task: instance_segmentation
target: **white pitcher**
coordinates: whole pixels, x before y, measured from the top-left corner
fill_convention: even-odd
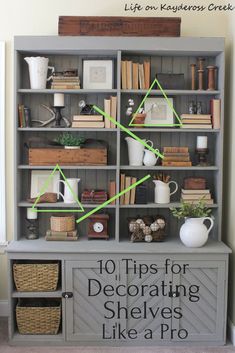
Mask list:
[[[170,203],[170,196],[177,192],[178,188],[178,184],[174,181],[171,181],[167,183],[163,182],[159,180],[153,180],[153,181],[155,185],[155,203],[164,204]],[[173,190],[171,193],[170,189],[170,184],[174,184],[175,186],[174,192]]]
[[[142,166],[143,164],[144,151],[145,147],[142,143],[133,138],[129,137],[125,137],[125,139],[127,143],[128,149],[129,165],[132,166]],[[149,143],[149,144],[152,148],[153,144],[153,142],[151,141],[143,139],[142,141],[145,143]]]
[[[202,217],[200,218],[187,218],[185,219],[185,223],[181,226],[180,231],[180,238],[184,245],[188,247],[199,247],[203,246],[207,242],[209,233],[213,227],[214,223],[213,219],[210,217]],[[209,220],[211,224],[210,225],[209,229],[208,230],[204,223],[205,220]]]
[[[158,158],[160,157],[153,152],[147,149],[144,149],[144,155],[143,162],[145,166],[152,166],[156,165]],[[157,150],[156,148],[155,151],[159,152],[158,148]]]
[[[55,70],[53,66],[48,66],[49,59],[44,57],[25,57],[24,59],[28,64],[29,68],[30,84],[31,89],[45,89],[47,81],[49,81],[52,77],[47,78],[48,69],[52,70],[52,74]]]
[[[67,183],[63,180],[59,180],[57,184],[58,189],[57,194],[61,196],[65,204],[66,203],[75,203],[77,198],[78,198],[78,184],[80,180],[81,179],[75,178],[67,178]],[[63,183],[64,185],[64,194],[63,194],[59,191],[59,187],[60,183]],[[68,186],[69,183],[70,188]],[[69,189],[71,188],[71,190]],[[70,191],[72,190],[72,192]]]

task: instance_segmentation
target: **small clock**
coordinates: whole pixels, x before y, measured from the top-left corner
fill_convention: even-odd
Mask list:
[[[109,215],[107,214],[96,214],[98,215],[93,215],[87,218],[89,223],[88,226],[88,238],[100,238],[107,239],[109,238],[108,231],[108,225]]]

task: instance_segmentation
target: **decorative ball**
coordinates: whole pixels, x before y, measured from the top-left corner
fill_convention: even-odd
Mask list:
[[[145,241],[148,242],[152,242],[153,238],[152,235],[145,235]]]
[[[160,218],[156,220],[156,222],[159,226],[162,230],[165,226],[165,220]]]
[[[150,226],[151,231],[154,231],[152,232],[158,231],[160,227],[158,223],[157,222],[153,222]]]
[[[149,226],[145,226],[143,230],[143,232],[145,236],[150,235],[151,235],[151,230]]]
[[[144,223],[142,219],[137,219],[136,222],[137,223],[139,224]]]
[[[131,221],[129,224],[129,230],[130,232],[134,232],[136,228],[137,225],[135,221]]]
[[[145,227],[146,226],[144,222],[143,222],[139,224],[141,230],[142,228],[142,231]]]

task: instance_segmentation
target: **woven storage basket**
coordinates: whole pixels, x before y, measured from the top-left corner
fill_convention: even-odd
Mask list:
[[[70,215],[66,216],[61,216],[55,215],[57,216],[51,216],[50,220],[51,230],[53,231],[62,232],[66,232],[75,230],[75,217]]]
[[[17,291],[52,291],[56,290],[58,281],[59,273],[59,263],[49,263],[47,264],[13,264],[13,270],[14,280]]]
[[[61,305],[57,306],[45,307],[32,307],[22,306],[17,303],[16,310],[16,320],[18,328],[20,334],[44,334],[53,335],[57,334],[60,326],[61,316]]]

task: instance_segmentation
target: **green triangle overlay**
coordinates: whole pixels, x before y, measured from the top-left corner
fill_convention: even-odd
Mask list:
[[[155,127],[173,127],[182,126],[182,122],[179,116],[175,110],[174,108],[162,87],[157,79],[158,78],[155,78],[147,92],[133,116],[128,126],[136,126]],[[139,110],[143,105],[148,96],[150,95],[154,85],[156,84],[158,84],[157,85],[162,93],[162,94],[166,100],[169,107],[172,111],[174,115],[177,119],[179,123],[171,124],[134,124],[132,123],[135,118],[135,117]]]
[[[31,209],[34,212],[45,212],[43,213],[50,212],[60,213],[77,212],[84,212],[84,209],[78,198],[74,193],[67,180],[59,165],[57,164],[43,185]],[[57,170],[59,171],[63,178],[70,191],[73,196],[75,202],[79,205],[80,209],[64,209],[60,210],[56,209],[41,209],[39,210],[34,208],[36,207],[41,196],[45,193],[48,186],[54,175]]]

